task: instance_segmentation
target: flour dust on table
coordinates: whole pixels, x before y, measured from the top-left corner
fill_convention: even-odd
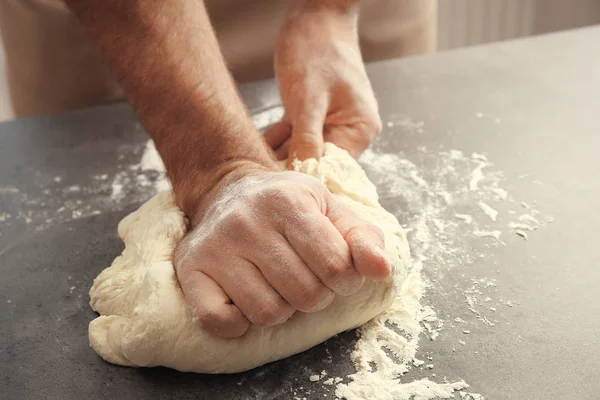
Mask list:
[[[206,373],[231,373],[247,370],[306,350],[341,332],[355,328],[367,322],[390,307],[397,297],[409,272],[409,252],[406,238],[397,219],[379,205],[375,186],[370,182],[357,162],[347,152],[327,143],[325,155],[319,160],[312,159],[294,163],[295,170],[315,177],[325,185],[337,200],[356,212],[359,216],[379,227],[384,234],[386,254],[392,265],[392,273],[386,280],[378,282],[367,280],[359,291],[349,296],[337,296],[326,309],[313,313],[296,312],[285,324],[272,327],[251,326],[242,337],[231,339],[218,337],[202,329],[187,307],[173,267],[172,258],[173,251],[186,232],[185,217],[174,203],[172,192],[160,193],[122,220],[119,226],[119,233],[125,244],[124,252],[96,278],[90,291],[91,307],[101,315],[90,323],[89,336],[92,347],[107,361],[125,366],[164,366],[183,371]]]

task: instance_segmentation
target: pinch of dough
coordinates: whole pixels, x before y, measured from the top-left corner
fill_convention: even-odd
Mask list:
[[[398,292],[408,272],[409,250],[405,236],[397,219],[379,205],[376,190],[359,165],[347,152],[327,143],[325,154],[319,161],[313,159],[294,163],[295,170],[312,175],[324,183],[337,199],[350,207],[364,219],[377,225],[384,232],[386,252],[393,265],[391,277],[382,282],[367,281],[357,293],[346,297],[336,296],[332,304],[324,310],[309,314],[297,312],[283,325],[263,328],[252,325],[243,337],[231,339],[217,337],[200,328],[187,307],[172,264],[172,252],[186,232],[183,214],[174,203],[171,192],[160,193],[122,220],[117,229],[125,245],[123,253],[96,278],[90,291],[90,306],[101,315],[89,324],[89,337],[92,348],[107,362],[128,366],[165,366],[179,370],[203,373],[232,373],[250,369],[306,350],[341,332],[360,326],[387,309]]]

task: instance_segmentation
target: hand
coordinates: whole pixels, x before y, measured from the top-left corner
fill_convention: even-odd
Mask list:
[[[298,6],[292,9],[278,37],[275,60],[275,69],[282,99],[286,112],[284,118],[265,132],[265,138],[279,160],[289,158],[289,163],[295,159],[319,158],[322,154],[324,141],[332,142],[350,152],[354,157],[358,157],[381,131],[381,123],[375,98],[361,58],[357,34],[357,9],[328,6],[326,2],[300,2]]]
[[[390,272],[390,266],[383,251],[384,243],[382,232],[374,226],[364,221],[335,199],[319,181],[309,176],[296,172],[254,171],[240,179],[219,185],[211,195],[213,199],[197,220],[191,219],[192,229],[176,249],[174,256],[177,275],[187,302],[204,328],[222,337],[238,337],[245,333],[250,323],[261,326],[270,326],[284,323],[297,310],[304,312],[316,312],[328,306],[336,295],[349,295],[359,290],[366,278],[378,280],[386,279]]]

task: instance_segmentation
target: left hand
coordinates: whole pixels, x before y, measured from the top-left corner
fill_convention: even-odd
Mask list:
[[[265,132],[265,138],[279,160],[287,159],[290,163],[295,159],[319,158],[323,154],[324,142],[332,142],[357,158],[380,132],[382,127],[376,100],[361,57],[357,33],[358,7],[353,1],[331,2],[298,1],[289,13],[278,37],[275,59],[275,70],[283,103],[285,107],[285,115],[281,122],[275,124]]]

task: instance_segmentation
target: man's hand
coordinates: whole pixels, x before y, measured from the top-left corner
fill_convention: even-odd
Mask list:
[[[278,159],[297,159],[317,158],[322,155],[324,141],[331,142],[349,151],[356,158],[381,131],[381,122],[378,111],[378,106],[363,64],[358,43],[357,30],[358,7],[355,1],[341,0],[319,1],[301,0],[296,2],[283,25],[278,38],[275,61],[275,71],[286,112],[282,121],[272,126],[265,134],[267,142],[275,152]]]
[[[237,177],[228,177],[209,193],[205,208],[191,222],[192,228],[175,251],[175,263],[178,279],[188,303],[204,328],[220,336],[237,337],[245,333],[250,323],[261,326],[270,326],[283,323],[297,310],[308,312],[320,311],[331,303],[335,295],[350,295],[361,287],[365,278],[383,280],[390,274],[390,266],[383,251],[384,245],[382,231],[361,219],[334,198],[318,180],[297,172],[246,171],[240,168],[233,172]]]

